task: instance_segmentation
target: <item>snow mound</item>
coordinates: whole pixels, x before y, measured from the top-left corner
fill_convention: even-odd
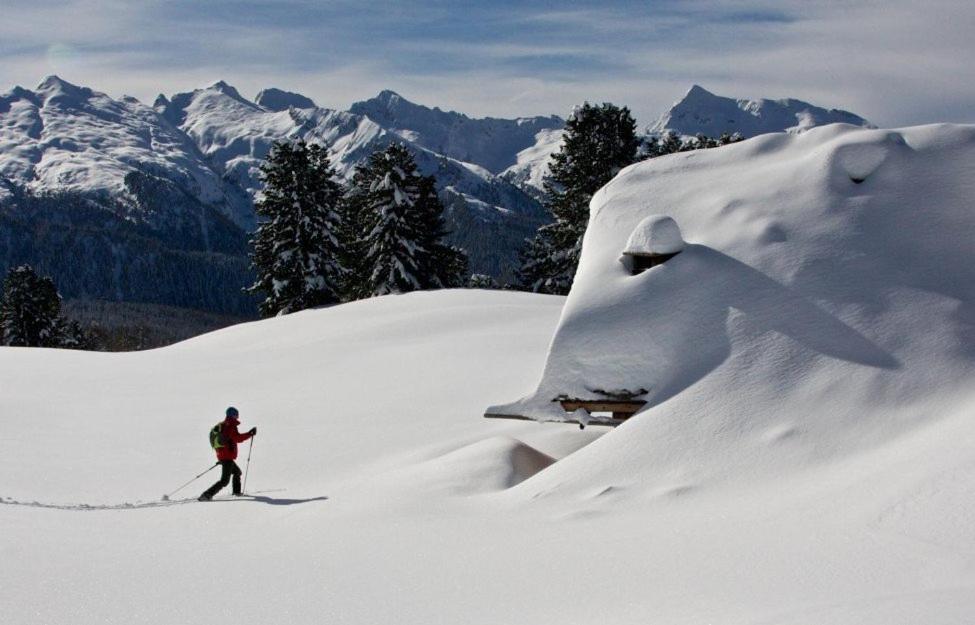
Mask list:
[[[516,486],[554,463],[556,459],[514,438],[506,436],[496,436],[473,443],[406,469],[398,470],[398,480],[387,481],[387,485],[392,485],[398,490],[419,486],[422,490],[436,491],[457,495],[471,495],[500,491]]]
[[[771,134],[726,147],[654,159],[627,168],[594,196],[580,264],[536,391],[521,400],[488,411],[551,420],[570,419],[553,397],[599,398],[597,389],[647,390],[645,409],[624,425],[545,472],[539,481],[577,479],[584,485],[624,473],[642,481],[690,471],[720,480],[756,472],[771,475],[834,457],[863,453],[954,413],[970,399],[975,370],[975,255],[970,236],[975,224],[969,201],[975,192],[975,126],[944,125],[880,131],[837,124],[795,135]],[[644,245],[647,223],[660,225],[661,212],[672,214],[694,243],[668,262],[633,276],[617,260],[635,230]],[[631,463],[637,454],[649,460]]]
[[[684,249],[685,244],[678,226],[672,217],[660,215],[651,215],[642,220],[633,231],[628,239],[623,254],[671,254],[679,252]]]

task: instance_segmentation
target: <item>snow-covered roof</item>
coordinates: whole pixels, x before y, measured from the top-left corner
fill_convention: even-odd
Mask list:
[[[686,247],[679,227],[673,218],[663,215],[651,215],[640,221],[631,234],[624,249],[623,254],[630,255],[657,255],[678,253]]]

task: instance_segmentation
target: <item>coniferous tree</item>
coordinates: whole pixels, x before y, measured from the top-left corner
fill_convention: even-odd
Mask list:
[[[644,160],[679,152],[685,152],[700,149],[706,149],[743,141],[744,137],[738,131],[732,134],[724,133],[717,139],[711,138],[699,132],[693,139],[683,140],[672,130],[661,136],[650,136],[645,139],[640,151],[640,160]]]
[[[497,290],[501,288],[497,281],[490,275],[476,273],[471,275],[468,280],[467,287],[473,289]]]
[[[422,247],[427,253],[423,257],[424,266],[423,271],[428,288],[458,288],[465,285],[465,279],[468,273],[468,259],[466,253],[459,248],[445,244],[442,239],[448,234],[443,217],[444,207],[437,194],[433,176],[421,177],[418,185],[419,193],[416,206],[423,224],[422,229],[423,234]]]
[[[368,163],[357,175],[353,182],[358,189],[347,194],[361,203],[364,224],[363,255],[364,282],[369,296],[461,285],[466,271],[466,254],[441,242],[444,235],[443,207],[436,193],[432,178],[419,176],[413,157],[403,145],[392,145],[370,156]]]
[[[79,322],[62,318],[59,327],[59,334],[60,336],[59,347],[67,349],[84,350],[92,350],[96,348],[96,342],[93,336],[83,328]]]
[[[344,272],[337,234],[342,220],[338,212],[341,190],[324,146],[299,141],[295,143],[276,142],[261,167],[264,185],[263,195],[254,208],[262,221],[251,241],[253,265],[258,278],[249,291],[265,294],[265,300],[259,304],[262,316],[268,317],[339,302]]]
[[[366,250],[365,240],[370,221],[368,213],[368,169],[360,166],[347,186],[339,203],[340,224],[337,231],[341,262],[345,269],[341,286],[342,301],[352,301],[364,298],[369,296],[369,272],[365,262]]]
[[[636,135],[636,125],[628,108],[610,104],[594,105],[587,103],[573,111],[566,123],[562,147],[551,159],[549,176],[544,185],[546,207],[553,217],[552,223],[542,227],[522,252],[522,266],[518,274],[523,286],[533,291],[561,294],[567,293],[574,277],[589,216],[588,205],[593,195],[623,168],[635,162],[640,143]]]
[[[2,297],[0,297],[0,344],[8,346],[35,347],[57,347],[79,349],[89,349],[92,345],[90,339],[78,323],[61,317],[61,299],[52,278],[39,276],[29,265],[23,265],[10,270],[4,281]]]

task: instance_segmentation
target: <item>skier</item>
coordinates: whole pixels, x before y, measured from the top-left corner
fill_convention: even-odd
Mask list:
[[[234,407],[227,407],[225,420],[218,425],[219,431],[215,441],[211,441],[216,452],[218,461],[221,466],[222,472],[220,480],[214,484],[198,497],[199,501],[210,501],[216,493],[233,481],[233,496],[241,496],[241,471],[235,461],[237,457],[237,445],[256,435],[257,431],[256,426],[243,434],[238,431],[239,419],[238,421],[239,411]]]

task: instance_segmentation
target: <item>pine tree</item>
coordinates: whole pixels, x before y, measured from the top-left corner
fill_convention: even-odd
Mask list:
[[[261,315],[267,317],[290,313],[309,308],[339,302],[344,271],[337,234],[341,224],[338,206],[341,196],[341,188],[335,178],[325,147],[300,141],[294,143],[278,142],[273,145],[261,169],[264,186],[262,196],[254,208],[262,221],[252,239],[252,262],[258,278],[249,291],[265,294],[265,300],[260,303]]]
[[[53,281],[48,277],[39,277],[29,265],[23,265],[10,270],[5,278],[2,299],[0,303],[0,344],[8,346],[35,347],[62,347],[62,326],[64,322],[60,316],[61,300]]]
[[[418,175],[414,158],[403,145],[393,145],[370,156],[368,163],[355,178],[354,185],[359,189],[346,194],[360,202],[366,228],[362,247],[365,283],[369,296],[461,285],[466,271],[466,256],[461,250],[445,245],[442,241],[444,234],[443,207],[436,193],[432,178]]]
[[[608,182],[623,168],[635,162],[640,143],[636,135],[636,124],[628,109],[607,103],[596,105],[586,104],[576,109],[566,122],[562,147],[551,159],[549,178],[545,181],[545,206],[552,216],[554,222],[542,227],[522,252],[522,266],[518,276],[524,287],[534,291],[561,294],[567,293],[572,283],[581,251],[582,239],[588,223],[589,202],[596,191]]]

